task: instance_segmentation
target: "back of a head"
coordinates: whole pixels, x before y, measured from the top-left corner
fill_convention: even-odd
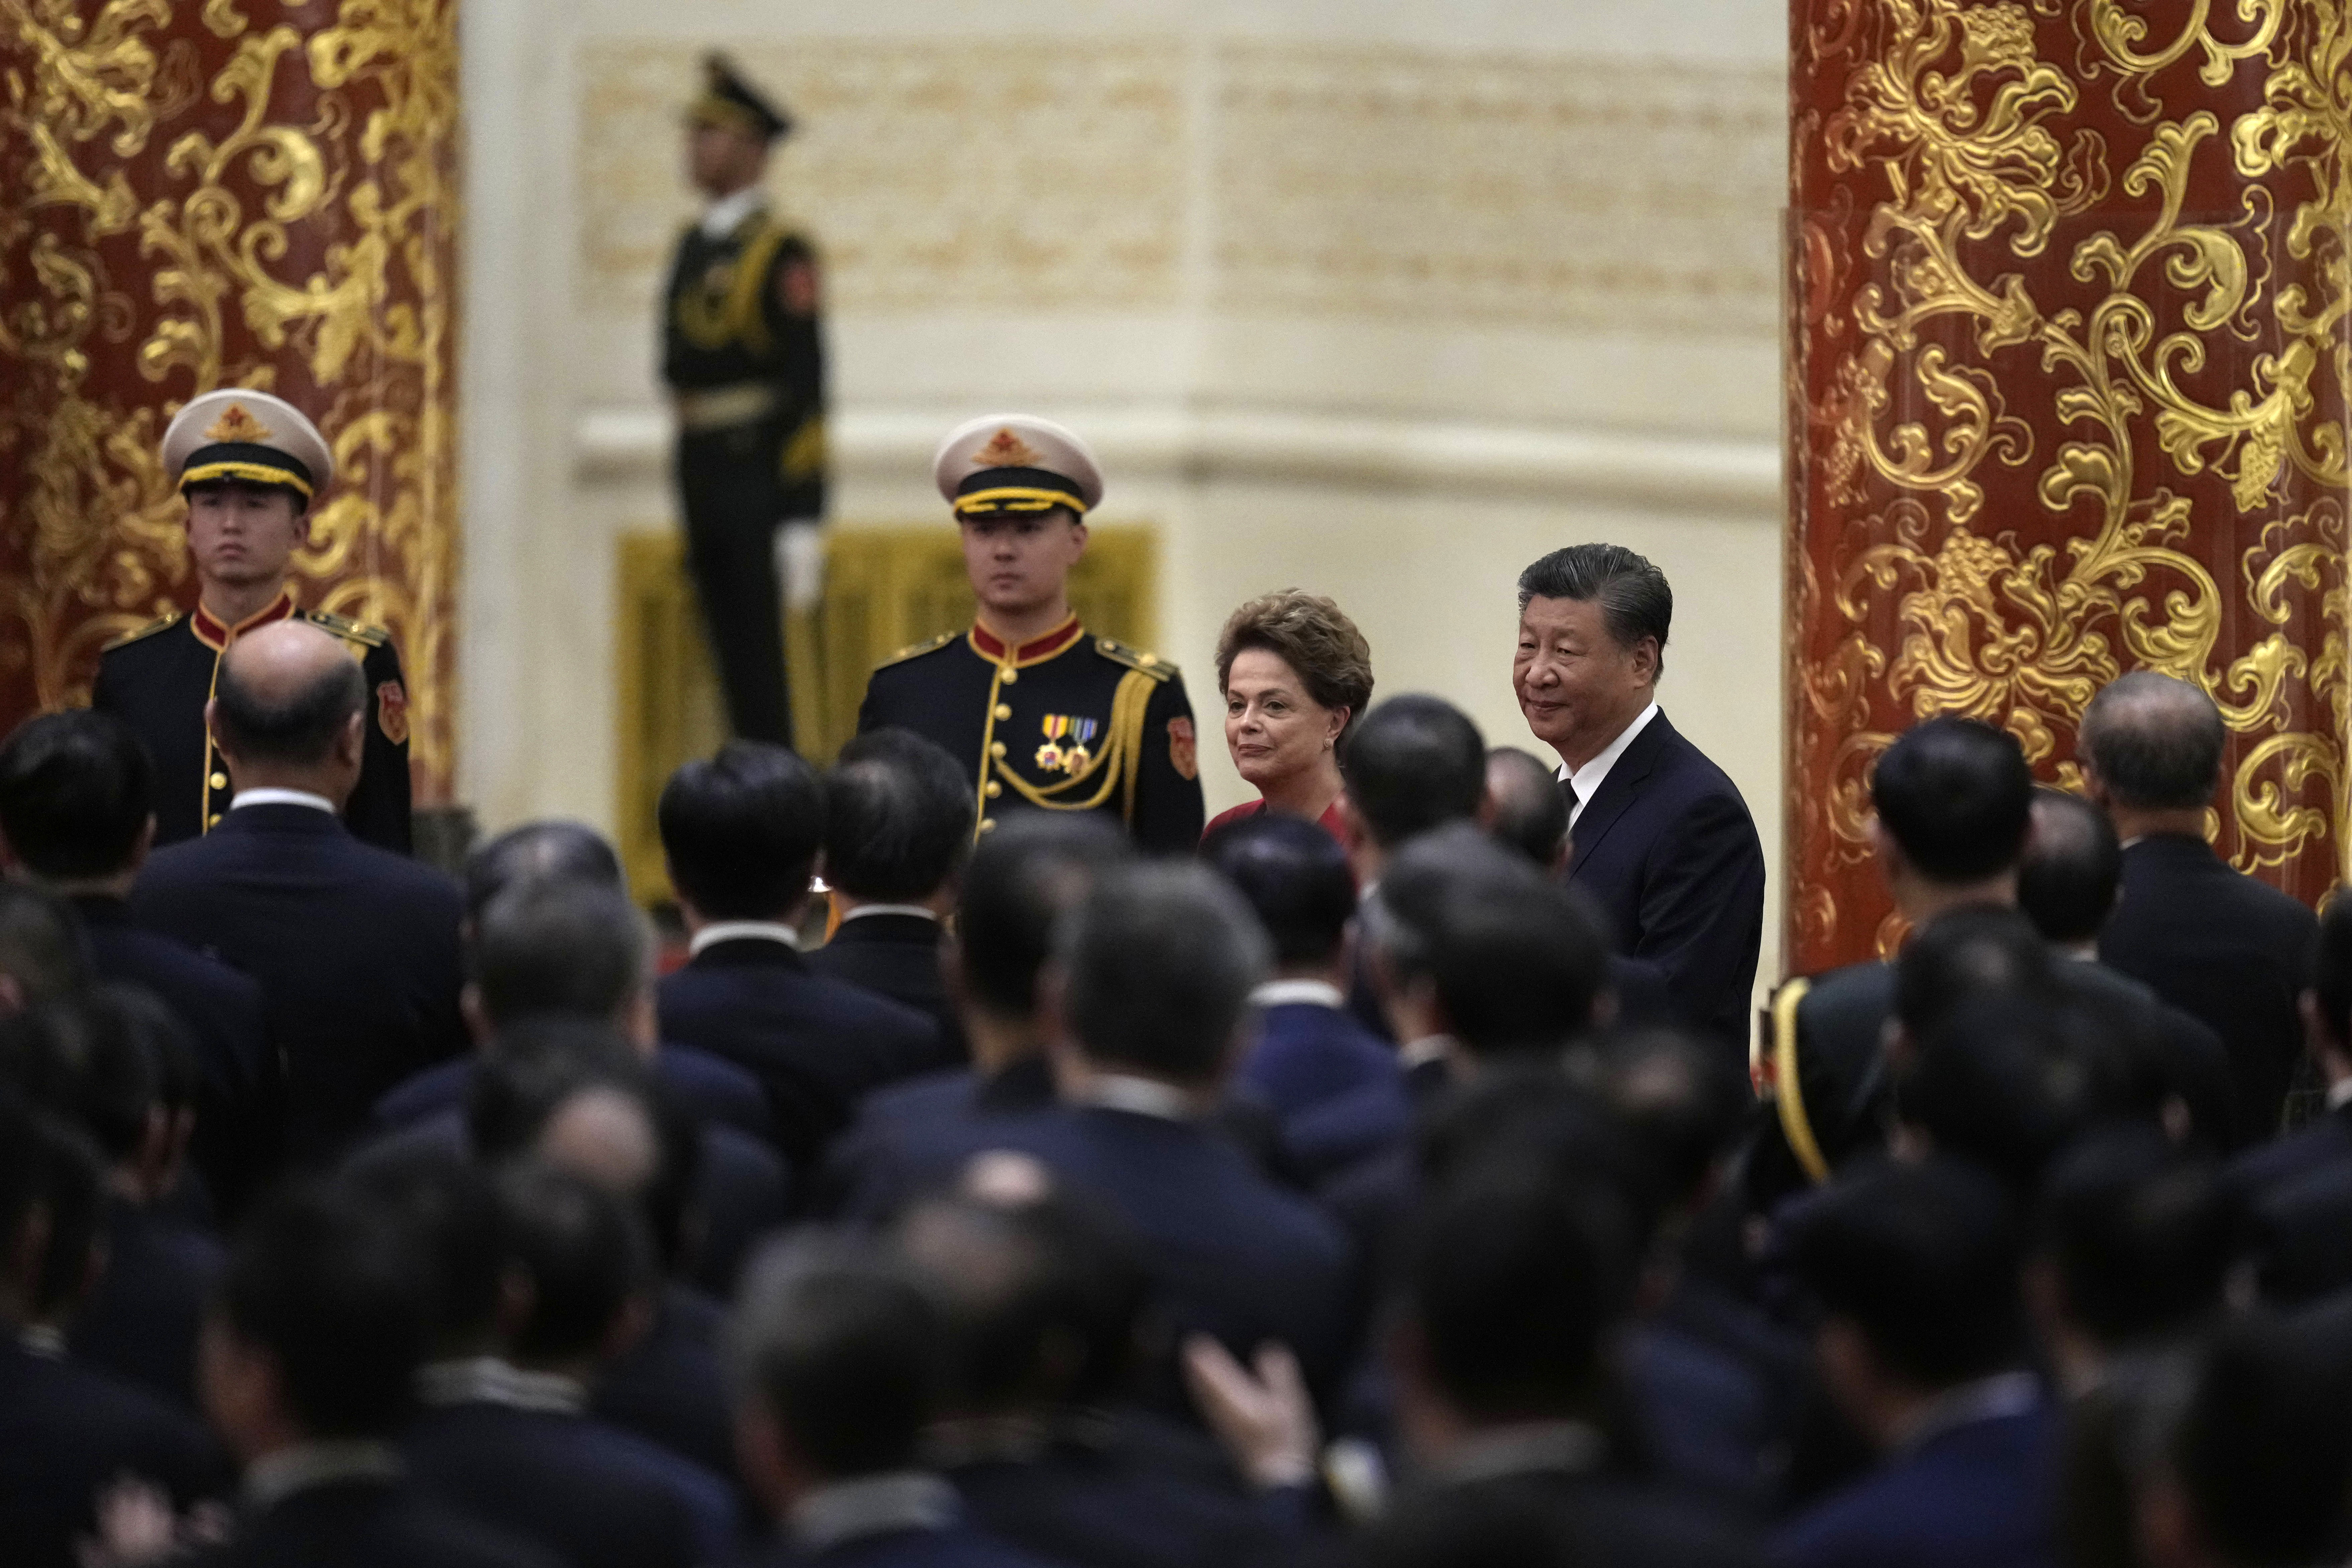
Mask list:
[[[2352,1548],[2352,1520],[2347,1520],[2347,1475],[2352,1475],[2352,1352],[2344,1341],[2339,1313],[2322,1310],[2300,1320],[2256,1316],[2224,1329],[2206,1351],[2172,1445],[2172,1457],[2198,1533],[2216,1562],[2229,1568],[2299,1568],[2342,1562]]]
[[[1422,1342],[1430,1376],[1450,1403],[1478,1423],[1591,1417],[1600,1406],[1606,1338],[1625,1310],[1633,1273],[1632,1231],[1615,1195],[1596,1185],[1529,1172],[1490,1170],[1442,1190],[1417,1215],[1406,1270],[1406,1304]]]
[[[825,779],[824,876],[829,884],[853,898],[877,901],[919,902],[937,895],[952,879],[971,847],[976,807],[972,784],[963,767],[939,744],[906,730],[882,729],[859,735],[845,745]]]
[[[1924,1391],[1940,1390],[2016,1366],[2023,1347],[2018,1287],[2018,1241],[2008,1199],[1994,1180],[1954,1161],[1936,1159],[1922,1163],[1888,1165],[1852,1177],[1824,1194],[1792,1237],[1791,1255],[1798,1279],[1829,1316],[1853,1322],[1888,1371]]]
[[[90,710],[72,710],[27,719],[0,743],[0,837],[35,875],[56,881],[111,878],[129,868],[152,812],[152,766],[135,733],[118,718]]]
[[[2321,910],[2312,952],[2306,961],[2314,998],[2323,1024],[2346,1050],[2352,1050],[2352,898],[2332,897]]]
[[[432,1360],[486,1354],[495,1349],[507,1258],[495,1179],[486,1167],[453,1151],[446,1158],[406,1160],[363,1165],[346,1173],[341,1180],[363,1202],[397,1220],[407,1231],[425,1274]]]
[[[943,1338],[939,1313],[909,1272],[873,1249],[840,1237],[806,1233],[774,1244],[753,1261],[731,1325],[731,1348],[740,1384],[750,1397],[761,1401],[803,1461],[823,1479],[835,1481],[906,1468],[913,1462],[922,1429],[934,1413],[942,1382]]]
[[[529,1016],[552,1014],[610,1021],[650,984],[653,939],[644,916],[618,886],[572,879],[530,879],[510,885],[478,912],[473,931],[469,958],[484,1011],[494,1026],[502,1029]]]
[[[2115,906],[2122,868],[2120,845],[2111,820],[2097,805],[2080,796],[2044,787],[2036,791],[2032,812],[2032,832],[2019,870],[2018,904],[2046,940],[2065,945],[2095,941]]]
[[[1549,870],[1556,864],[1569,836],[1569,809],[1555,773],[1533,754],[1517,747],[1496,746],[1488,752],[1486,781],[1493,814],[1488,831],[1495,841],[1517,850],[1541,869]]]
[[[1600,920],[1578,892],[1559,883],[1513,879],[1464,879],[1442,902],[1433,931],[1431,971],[1449,1032],[1463,1047],[1478,1058],[1559,1049],[1589,1031],[1608,981],[1608,943]]]
[[[1899,736],[1881,757],[1872,776],[1873,803],[1879,819],[1916,871],[1931,881],[1957,885],[1982,881],[2015,866],[2028,838],[2034,783],[2016,737],[1973,720],[1947,716],[1923,721]]]
[[[55,1112],[29,1103],[10,1088],[0,1086],[0,1275],[37,1321],[61,1314],[77,1302],[89,1283],[101,1223],[102,1173],[100,1155],[79,1129]],[[41,1248],[31,1251],[29,1226],[40,1227]]]
[[[1327,966],[1338,959],[1356,905],[1356,886],[1346,851],[1317,823],[1266,811],[1218,829],[1201,847],[1202,859],[1238,891],[1258,918],[1273,945],[1275,963],[1281,966]]]
[[[71,907],[51,895],[16,881],[0,881],[0,1013],[9,1010],[10,1005],[26,1005],[76,994],[90,984],[89,965]]]
[[[2207,806],[2218,786],[2228,732],[2223,718],[2210,697],[2200,688],[2153,671],[2137,671],[2124,676],[2097,693],[2086,708],[2078,731],[2079,752],[2118,806],[2142,810],[2195,810]]]
[[[120,1164],[137,1156],[147,1141],[152,1120],[162,1108],[165,1047],[156,1037],[179,1031],[178,1020],[151,994],[130,986],[104,985],[81,995],[51,1000],[0,1023],[0,1080],[11,1083],[27,1099],[81,1126],[108,1161]]]
[[[1520,856],[1495,842],[1466,820],[1439,826],[1406,844],[1387,865],[1375,895],[1365,900],[1360,912],[1367,941],[1383,954],[1390,968],[1400,978],[1431,973],[1444,913],[1457,889],[1465,886],[1535,885],[1541,875]]]
[[[959,963],[967,994],[982,1009],[1005,1018],[1026,1018],[1037,1010],[1037,977],[1051,955],[1055,922],[1083,901],[1097,877],[1134,858],[1130,843],[1118,829],[1090,815],[1066,816],[1044,812],[1013,815],[980,842],[964,868],[960,881],[956,941]]]
[[[651,1247],[636,1214],[617,1195],[584,1179],[541,1163],[526,1161],[500,1173],[496,1189],[506,1258],[530,1288],[530,1310],[509,1340],[509,1354],[521,1365],[547,1365],[602,1358],[632,1297],[647,1288],[655,1273]]]
[[[1350,730],[1341,761],[1347,793],[1376,847],[1392,850],[1416,835],[1453,821],[1475,817],[1486,793],[1486,748],[1475,724],[1458,709],[1433,695],[1408,694],[1381,700]]]
[[[2052,962],[2046,944],[2029,921],[2015,910],[1971,905],[1947,911],[1912,934],[1896,962],[1895,1016],[1915,1042],[1927,1041],[1965,1001],[1991,994],[2011,994],[2046,1000],[2053,992]]]
[[[1744,1125],[1750,1099],[1745,1078],[1710,1044],[1679,1029],[1650,1028],[1622,1033],[1603,1043],[1598,1058],[1599,1091],[1633,1135],[1664,1201],[1683,1205],[1698,1199],[1720,1159]]]
[[[657,803],[658,827],[674,883],[680,896],[708,920],[772,920],[786,914],[804,900],[825,830],[826,805],[822,782],[807,763],[786,747],[768,742],[733,741],[710,759],[689,762],[672,773]]]
[[[267,1353],[275,1364],[285,1414],[312,1440],[385,1437],[395,1431],[410,1406],[412,1379],[427,1345],[432,1269],[419,1258],[413,1235],[385,1208],[348,1189],[317,1186],[291,1189],[267,1202],[247,1219],[237,1238],[219,1289],[216,1310],[235,1337]]]
[[[2104,1037],[2093,1034],[2076,1008],[2028,994],[1995,992],[1965,998],[1901,1058],[1894,1081],[1895,1113],[1905,1125],[1925,1134],[1936,1150],[1996,1175],[2021,1195],[2033,1190],[2046,1163],[2104,1105],[2099,1093],[2106,1085]]]
[[[1645,1225],[1655,1206],[1656,1183],[1632,1133],[1607,1100],[1553,1064],[1515,1060],[1494,1068],[1440,1097],[1422,1119],[1415,1135],[1415,1160],[1424,1184],[1433,1190],[1480,1180],[1497,1172],[1515,1174],[1537,1172],[1615,1192]]]
[[[527,881],[553,880],[579,882],[617,889],[625,887],[618,855],[604,837],[583,824],[556,818],[522,824],[483,843],[467,856],[464,874],[464,893],[468,918],[477,920],[494,900],[512,887]]]
[[[1064,1009],[1069,1026],[1087,1058],[1101,1066],[1131,1068],[1186,1085],[1206,1086],[1220,1078],[1234,1042],[1251,993],[1267,973],[1269,945],[1255,917],[1236,893],[1204,868],[1188,863],[1126,866],[1103,874],[1055,936],[1055,960],[1064,978]]]
[[[348,657],[331,636],[306,624],[296,627],[281,623],[237,639],[218,660],[214,683],[214,722],[223,748],[237,760],[294,767],[316,766],[327,763],[340,736],[365,706],[367,682],[358,661]],[[299,637],[317,639],[309,659],[299,668],[281,656],[278,645]]]
[[[582,1088],[606,1084],[642,1091],[651,1080],[646,1066],[610,1022],[560,1015],[528,1016],[499,1035],[475,1066],[467,1090],[467,1115],[472,1145],[482,1159],[495,1161],[527,1151],[549,1115],[566,1098]]]
[[[2036,1251],[2056,1268],[2070,1318],[2106,1347],[2116,1348],[2200,1330],[2220,1314],[2231,1244],[2228,1209],[2210,1164],[2181,1154],[2156,1127],[2134,1127],[2092,1134],[2066,1151],[2045,1176],[2036,1213]]]

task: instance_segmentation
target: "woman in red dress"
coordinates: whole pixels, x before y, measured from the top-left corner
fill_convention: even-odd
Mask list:
[[[1339,804],[1342,784],[1338,749],[1355,718],[1367,708],[1374,686],[1369,645],[1354,623],[1328,598],[1288,589],[1248,601],[1232,615],[1221,634],[1216,668],[1225,704],[1224,733],[1235,768],[1262,798],[1221,814],[1208,824],[1204,834],[1268,808],[1317,821],[1344,845],[1349,841]]]

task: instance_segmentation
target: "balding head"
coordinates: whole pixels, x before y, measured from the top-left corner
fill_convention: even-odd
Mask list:
[[[534,1152],[550,1166],[570,1173],[608,1191],[632,1196],[652,1181],[662,1159],[659,1133],[641,1100],[614,1086],[594,1085],[581,1089],[562,1102],[550,1116],[536,1142]]]
[[[340,806],[357,780],[361,760],[366,686],[360,666],[338,639],[307,622],[290,618],[242,635],[231,644],[220,660],[207,718],[239,789],[270,786],[299,789],[325,795]]]
[[[2101,690],[2089,704],[2080,726],[2079,751],[2095,796],[2111,806],[2144,812],[2203,812],[2217,788],[2227,733],[2222,717],[2210,696],[2198,687],[2149,670],[2127,674]]]
[[[1567,805],[1554,771],[1532,753],[1517,748],[1499,746],[1488,751],[1486,783],[1492,811],[1488,835],[1498,842],[1520,851],[1541,868],[1554,872],[1564,863],[1570,825]]]

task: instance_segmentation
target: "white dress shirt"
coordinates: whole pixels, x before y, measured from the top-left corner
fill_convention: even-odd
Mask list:
[[[689,942],[689,957],[698,956],[713,945],[737,940],[759,940],[779,942],[797,952],[801,946],[800,933],[795,928],[780,922],[751,921],[717,921],[705,926],[692,935]]]
[[[1556,776],[1570,784],[1577,800],[1570,814],[1570,831],[1601,786],[1612,769],[1633,742],[1659,714],[1659,705],[1654,700],[1599,753],[1572,773],[1563,762]]]
[[[751,213],[764,205],[764,192],[755,184],[738,191],[709,205],[699,221],[698,226],[705,239],[715,241],[723,239],[734,232]]]
[[[1272,981],[1259,985],[1251,992],[1249,1001],[1252,1005],[1262,1008],[1289,1005],[1310,1005],[1335,1010],[1345,1009],[1346,998],[1339,988],[1324,981],[1302,978]]]
[[[254,805],[289,805],[304,806],[336,815],[338,809],[329,798],[310,792],[274,787],[257,787],[238,792],[231,801],[230,809],[234,810]]]

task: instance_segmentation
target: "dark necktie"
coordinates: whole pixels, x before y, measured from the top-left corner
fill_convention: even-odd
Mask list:
[[[1575,814],[1580,799],[1571,779],[1563,776],[1559,781],[1560,793],[1569,816],[1572,819]]]

